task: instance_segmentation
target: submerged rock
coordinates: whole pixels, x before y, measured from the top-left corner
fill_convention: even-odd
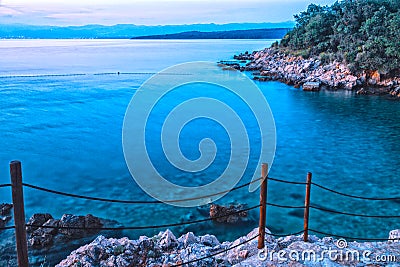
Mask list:
[[[248,212],[246,211],[242,211],[240,210],[244,209],[244,205],[238,204],[240,205],[231,205],[228,207],[220,205],[215,204],[211,204],[210,206],[210,210],[209,214],[211,219],[212,217],[214,221],[221,223],[235,223],[243,221],[247,221],[248,217]]]

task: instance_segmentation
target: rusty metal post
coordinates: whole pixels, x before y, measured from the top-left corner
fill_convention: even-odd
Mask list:
[[[18,262],[19,267],[29,267],[27,241],[25,219],[23,192],[22,180],[21,161],[11,161],[10,164],[10,172],[12,188],[12,196],[14,216],[15,227],[16,243]]]
[[[307,173],[306,190],[305,200],[304,217],[304,233],[303,238],[304,236],[304,241],[307,242],[308,240],[309,219],[309,217],[310,199],[312,174],[313,173],[309,172]]]
[[[265,240],[266,215],[266,201],[267,197],[268,169],[268,164],[263,162],[261,170],[261,174],[262,180],[261,178],[260,197],[260,211],[259,228],[258,245],[258,249],[263,249],[265,246],[264,242]]]

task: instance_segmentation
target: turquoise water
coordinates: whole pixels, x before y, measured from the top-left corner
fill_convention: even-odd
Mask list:
[[[120,40],[2,40],[0,50],[0,183],[9,183],[8,162],[14,159],[22,160],[24,182],[62,191],[105,198],[152,200],[135,184],[129,173],[124,160],[121,141],[122,123],[127,105],[138,88],[152,74],[137,74],[156,72],[174,64],[192,61],[216,61],[231,58],[235,53],[260,49],[270,44],[272,40],[143,41]],[[305,181],[307,171],[311,171],[315,182],[350,194],[381,197],[400,196],[399,172],[400,154],[400,103],[381,97],[357,96],[349,92],[303,92],[278,82],[256,82],[268,101],[274,115],[277,131],[277,151],[270,175],[277,178],[295,181]],[[48,212],[58,217],[65,213],[83,214],[91,213],[97,216],[115,219],[128,226],[171,223],[205,217],[197,208],[179,208],[166,205],[126,205],[71,199],[25,189],[25,201],[27,217],[37,212]],[[350,217],[311,210],[310,227],[326,232],[363,237],[387,237],[388,231],[398,227],[398,219],[374,219]],[[313,187],[311,201],[323,207],[350,212],[368,214],[399,215],[400,202],[354,200],[330,194]],[[196,133],[198,141],[209,133],[222,150],[208,174],[189,174],[176,177],[182,183],[193,180],[203,185],[223,170],[229,150],[224,143],[226,133],[210,122],[201,132],[194,125],[185,130],[188,137]],[[302,212],[268,207],[267,225],[277,234],[294,232],[302,229]],[[177,234],[190,230],[198,234],[207,232],[216,234],[221,240],[234,238],[247,232],[257,226],[257,213],[252,211],[253,221],[239,227],[210,224],[192,225],[173,229]],[[304,186],[290,185],[269,182],[268,202],[300,206],[304,203]],[[250,193],[245,189],[228,195],[217,202],[227,203],[232,201],[254,205],[259,201],[258,192]],[[182,140],[184,154],[191,158],[197,157],[197,145]],[[125,232],[133,238],[141,234],[152,235],[160,230]],[[0,189],[0,201],[11,201],[9,189]],[[22,76],[43,74],[86,74],[77,76]],[[105,72],[119,72],[128,74],[96,75]],[[247,182],[250,178],[246,176],[242,182]],[[249,163],[251,170],[254,160]],[[156,149],[154,156],[161,151]],[[160,168],[166,170],[160,162]]]

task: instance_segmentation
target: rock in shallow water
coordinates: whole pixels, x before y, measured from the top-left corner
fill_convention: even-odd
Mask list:
[[[78,216],[70,214],[64,214],[59,221],[55,219],[48,213],[44,214],[35,214],[29,219],[27,228],[28,238],[28,243],[32,248],[37,249],[45,248],[53,245],[53,241],[56,236],[60,239],[66,240],[71,239],[78,239],[100,231],[103,224],[100,219],[90,214],[83,216]],[[75,229],[80,228],[82,229]]]
[[[211,204],[210,206],[210,210],[209,214],[211,218],[213,218],[214,221],[222,223],[235,223],[245,221],[249,220],[248,219],[248,212],[246,211],[240,211],[244,209],[244,206],[240,204],[238,205],[231,205],[228,207],[215,204]]]

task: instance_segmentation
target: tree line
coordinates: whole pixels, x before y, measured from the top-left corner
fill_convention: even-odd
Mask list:
[[[318,57],[324,62],[331,62],[335,60],[347,63],[353,72],[368,71],[377,71],[382,74],[393,76],[400,74],[400,0],[346,0],[337,2],[329,6],[323,6],[312,4],[308,6],[307,10],[295,16],[296,26],[286,34],[279,44],[280,48],[305,57]]]

